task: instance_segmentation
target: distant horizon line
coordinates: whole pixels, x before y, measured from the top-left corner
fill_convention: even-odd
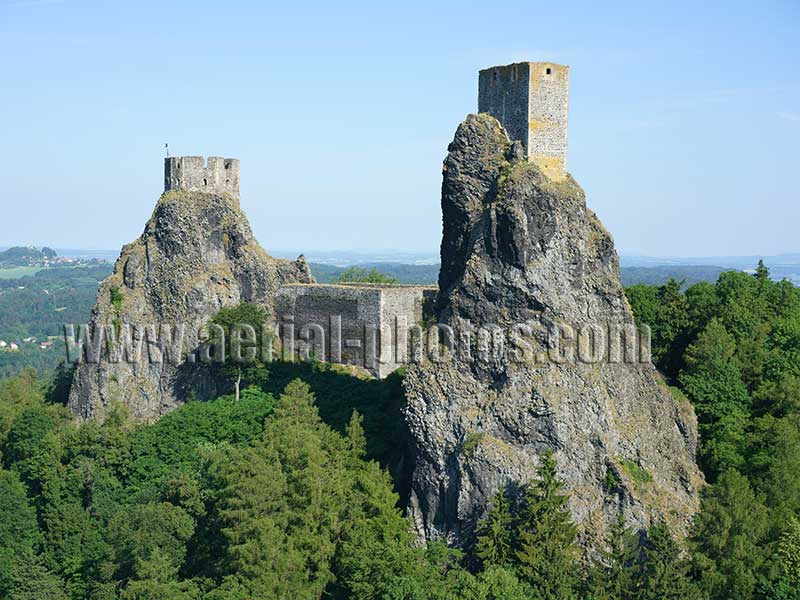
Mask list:
[[[432,259],[439,260],[439,250],[428,251],[403,249],[313,249],[301,250],[294,248],[265,249],[268,253],[278,257],[295,258],[301,255],[306,256],[334,257],[338,255],[347,255],[351,257],[365,257],[374,260],[382,255],[395,258],[404,257],[428,260]],[[707,261],[716,260],[723,261],[740,260],[778,259],[791,258],[800,262],[800,250],[768,254],[747,253],[737,254],[717,254],[703,255],[699,254],[679,255],[665,255],[619,252],[620,260],[679,261],[684,264],[688,261],[694,260],[703,261],[702,266],[709,265]],[[60,256],[70,257],[70,252],[79,253],[84,256],[94,254],[105,256],[118,254],[121,249],[90,247],[85,248],[67,247],[60,247],[48,244],[12,244],[10,245],[0,245],[0,251],[4,251],[10,248],[19,247],[41,249],[45,247],[53,249]]]

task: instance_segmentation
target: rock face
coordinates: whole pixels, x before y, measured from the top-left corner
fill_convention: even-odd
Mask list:
[[[542,359],[553,346],[552,328],[558,325],[574,328],[576,349],[589,338],[578,333],[595,329],[634,331],[632,314],[620,284],[618,259],[611,236],[585,204],[584,192],[571,177],[556,183],[546,178],[536,165],[525,161],[520,143],[511,143],[499,123],[488,114],[470,115],[458,128],[445,162],[442,201],[444,228],[436,315],[440,324],[452,327],[459,341],[467,328],[491,325],[507,332],[524,323],[532,349],[541,348],[532,360],[490,353],[485,360],[467,360],[454,349],[448,359],[411,365],[405,379],[408,402],[405,415],[414,457],[409,496],[410,512],[422,540],[442,538],[458,545],[468,544],[491,496],[502,486],[511,492],[534,477],[539,455],[546,449],[554,450],[559,472],[571,495],[570,505],[583,545],[595,548],[620,512],[630,526],[642,528],[664,519],[678,536],[685,535],[689,520],[698,507],[698,489],[704,481],[695,463],[696,422],[690,405],[674,398],[648,360],[614,362],[608,355],[599,361],[584,353],[585,360]]]
[[[127,323],[135,340],[137,328],[153,324],[158,330],[158,337],[140,334],[144,339],[141,360],[112,362],[106,355],[97,363],[84,362],[77,368],[68,406],[80,418],[103,420],[112,401],[126,405],[132,416],[139,420],[153,420],[178,406],[191,394],[200,399],[214,398],[223,389],[208,368],[188,362],[169,361],[164,353],[169,343],[161,334],[163,325],[170,325],[174,336],[178,324],[184,324],[183,350],[190,351],[197,347],[200,328],[222,307],[245,302],[257,303],[272,312],[274,293],[284,283],[313,283],[309,267],[302,256],[295,261],[271,258],[256,242],[236,197],[230,194],[172,190],[162,195],[141,237],[123,248],[112,276],[102,283],[90,320],[90,332],[99,325],[120,333]],[[150,360],[160,354],[162,361]]]

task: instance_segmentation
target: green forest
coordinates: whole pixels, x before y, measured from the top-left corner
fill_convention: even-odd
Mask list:
[[[755,275],[724,271],[715,283],[635,285],[625,290],[638,322],[651,326],[653,361],[674,393],[689,398],[698,416],[701,444],[698,459],[708,482],[690,539],[677,542],[664,524],[636,532],[619,525],[610,532],[603,554],[588,556],[581,551],[552,456],[544,454],[534,483],[512,496],[500,491],[493,499],[473,545],[458,551],[439,543],[417,546],[411,525],[400,510],[403,481],[402,370],[382,381],[360,378],[339,367],[320,364],[273,363],[246,373],[238,402],[233,394],[208,402],[192,401],[153,424],[133,424],[122,406],[115,406],[105,423],[75,424],[64,405],[72,373],[62,366],[52,378],[41,378],[29,369],[0,382],[0,599],[240,600],[251,599],[521,600],[800,599],[800,291],[787,282],[773,282],[762,264]]]
[[[33,368],[44,377],[50,377],[57,366],[65,357],[62,326],[66,323],[83,323],[87,321],[97,294],[98,284],[111,273],[112,265],[104,263],[72,267],[55,267],[39,270],[35,275],[9,279],[0,279],[0,340],[18,344],[19,350],[13,353],[6,348],[0,350],[0,377],[16,374],[26,368]],[[38,342],[53,341],[52,347],[42,351]],[[35,338],[37,342],[24,342],[28,338]]]

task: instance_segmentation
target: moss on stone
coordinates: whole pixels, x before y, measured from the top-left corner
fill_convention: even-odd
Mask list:
[[[484,437],[484,432],[469,432],[466,436],[462,447],[465,454],[469,456],[473,454],[476,449],[480,444]]]
[[[636,483],[642,484],[649,483],[653,481],[652,475],[634,461],[627,459],[618,458],[618,461],[628,476]]]

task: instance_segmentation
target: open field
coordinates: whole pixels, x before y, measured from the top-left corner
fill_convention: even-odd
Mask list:
[[[34,275],[38,272],[43,269],[43,267],[27,266],[22,266],[20,267],[0,268],[0,279],[14,279]]]

